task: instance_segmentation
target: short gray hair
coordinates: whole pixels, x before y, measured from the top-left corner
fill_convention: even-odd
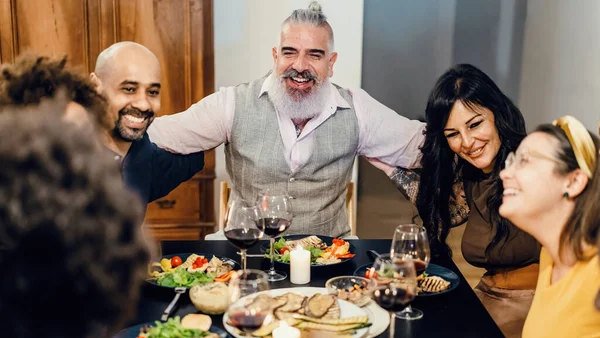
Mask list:
[[[327,17],[323,14],[321,6],[317,1],[312,1],[309,5],[307,9],[298,9],[292,12],[290,16],[284,20],[281,26],[282,30],[287,25],[307,25],[315,27],[320,27],[324,28],[328,31],[329,39],[329,52],[334,51],[334,38],[333,31],[330,25],[327,21]]]

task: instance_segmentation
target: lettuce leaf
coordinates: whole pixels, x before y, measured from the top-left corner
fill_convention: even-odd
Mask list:
[[[162,286],[169,287],[191,287],[195,285],[204,284],[209,283],[214,281],[215,275],[210,273],[200,272],[201,271],[190,273],[184,268],[178,268],[173,271],[157,279],[157,284]]]
[[[277,259],[280,261],[286,263],[290,263],[290,251],[287,251]]]
[[[182,327],[179,316],[173,318],[169,318],[164,324],[158,321],[155,322],[153,327],[148,330],[144,335],[145,337],[152,338],[181,338],[183,337],[188,338],[205,337],[211,333],[195,329],[189,329]]]
[[[274,248],[278,253],[284,246],[285,248],[286,242],[285,240],[282,236],[279,240],[274,243]]]
[[[319,258],[322,253],[322,250],[317,248],[311,247],[307,247],[307,248],[311,253],[311,262],[313,263],[315,262],[317,258]]]

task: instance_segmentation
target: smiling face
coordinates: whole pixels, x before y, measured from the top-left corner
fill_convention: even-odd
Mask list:
[[[160,64],[154,55],[147,50],[136,46],[128,46],[119,50],[110,60],[110,71],[103,72],[100,78],[101,82],[98,87],[108,100],[108,107],[107,111],[112,121],[115,121],[114,136],[129,142],[141,139],[157,113],[160,111]]]
[[[501,144],[500,138],[496,127],[493,113],[484,107],[478,107],[471,109],[463,104],[461,101],[457,101],[454,105],[450,113],[448,120],[444,129],[444,134],[452,151],[475,167],[482,170],[485,174],[492,171],[494,166],[496,157],[500,148]]]
[[[533,221],[541,215],[550,214],[563,203],[567,202],[563,195],[567,188],[569,181],[568,175],[560,175],[557,169],[558,160],[552,150],[558,147],[558,140],[551,136],[540,132],[535,132],[525,138],[515,152],[516,156],[507,161],[507,167],[501,171],[500,176],[503,182],[504,191],[502,203],[499,209],[500,215],[506,218],[526,231],[531,232],[530,228],[537,224]]]
[[[312,93],[333,74],[333,68],[338,54],[329,50],[329,31],[323,27],[315,27],[307,25],[294,25],[288,24],[283,27],[281,34],[279,47],[272,50],[275,74],[283,81],[286,91],[292,100],[301,101]]]

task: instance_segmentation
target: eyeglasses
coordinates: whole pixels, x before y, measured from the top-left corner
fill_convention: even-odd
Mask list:
[[[545,155],[545,154],[533,151],[528,151],[519,153],[510,152],[507,157],[505,161],[505,170],[513,166],[513,164],[516,164],[516,169],[520,169],[524,167],[525,164],[529,162],[529,157],[536,157],[542,159],[548,160],[556,163],[560,163],[560,161],[554,158],[549,155]]]

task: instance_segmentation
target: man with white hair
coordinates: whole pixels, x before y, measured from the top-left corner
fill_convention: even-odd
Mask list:
[[[317,2],[312,2],[308,9],[295,10],[281,25],[280,45],[272,50],[274,65],[272,71],[264,77],[245,84],[224,88],[198,102],[182,113],[158,118],[149,130],[150,138],[161,147],[180,153],[209,149],[225,143],[227,169],[232,181],[231,197],[254,201],[259,191],[270,189],[276,192],[285,192],[293,198],[293,221],[288,233],[317,234],[331,236],[344,236],[349,234],[345,203],[347,185],[351,178],[352,166],[356,155],[372,157],[394,165],[409,168],[417,166],[420,159],[419,147],[423,139],[423,123],[406,119],[378,102],[361,89],[344,89],[329,82],[337,56],[334,47],[333,31]]]

